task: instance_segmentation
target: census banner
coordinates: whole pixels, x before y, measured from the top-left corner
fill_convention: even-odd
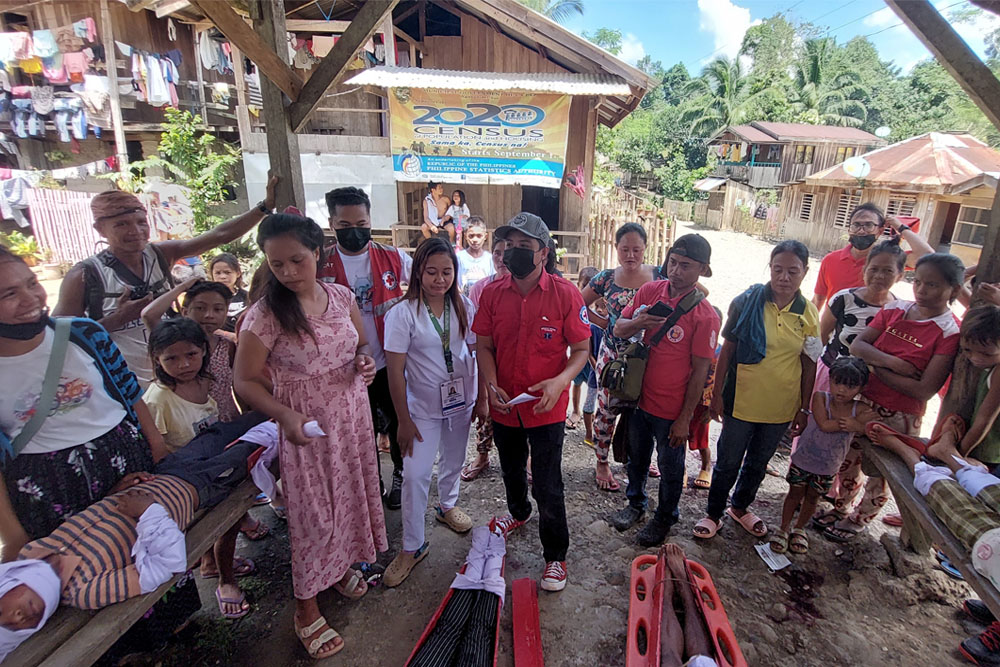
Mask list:
[[[391,88],[390,92],[391,142],[395,178],[399,181],[432,181],[531,185],[554,188],[560,188],[564,167],[571,97],[564,95],[522,93],[518,91],[466,91],[427,89]]]

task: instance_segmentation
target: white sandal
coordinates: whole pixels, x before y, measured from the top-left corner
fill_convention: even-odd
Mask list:
[[[303,644],[312,659],[325,659],[331,657],[343,649],[345,643],[343,642],[336,646],[328,653],[320,657],[319,652],[323,645],[341,636],[331,626],[318,637],[307,645]],[[330,626],[325,618],[322,614],[309,626],[301,629],[293,619],[296,631],[301,640],[306,640],[325,625]]]

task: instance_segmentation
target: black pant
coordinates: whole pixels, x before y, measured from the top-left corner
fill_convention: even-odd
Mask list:
[[[388,435],[390,442],[390,456],[393,463],[394,471],[402,475],[403,467],[403,460],[397,439],[398,419],[396,414],[389,387],[387,367],[377,371],[374,381],[367,388],[372,417],[372,422],[376,429],[376,442],[377,440],[377,425],[379,421],[377,412],[380,408],[387,422]],[[380,480],[381,478],[381,469],[379,464]]]
[[[545,561],[565,561],[569,543],[569,537],[565,507],[561,463],[565,423],[561,422],[532,428],[506,426],[493,421],[494,439],[499,456],[510,514],[517,520],[525,520],[531,515],[531,505],[529,500],[526,465],[530,449],[533,483],[530,487],[539,511],[539,533]]]

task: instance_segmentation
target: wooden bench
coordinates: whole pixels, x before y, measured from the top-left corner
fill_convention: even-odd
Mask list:
[[[179,580],[182,575],[177,575],[153,592],[118,603],[94,612],[62,606],[51,618],[42,630],[31,637],[8,656],[3,663],[4,667],[33,667],[40,665],[51,667],[90,665],[95,662]],[[186,532],[188,569],[197,567],[203,554],[251,508],[259,491],[249,477],[243,482],[223,501],[209,510],[198,512]]]
[[[913,486],[913,475],[906,464],[893,453],[863,441],[863,448],[866,456],[878,469],[888,483],[903,519],[904,524],[899,537],[904,545],[924,556],[934,543],[961,572],[966,582],[975,590],[979,597],[990,609],[994,615],[1000,618],[1000,592],[989,580],[978,573],[971,564],[968,551],[926,504],[924,497]]]

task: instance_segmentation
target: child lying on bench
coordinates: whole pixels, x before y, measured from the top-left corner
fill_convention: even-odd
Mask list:
[[[174,575],[187,570],[187,555],[183,530],[191,524],[196,510],[216,505],[248,476],[247,459],[260,445],[242,440],[222,451],[212,440],[195,438],[190,445],[164,459],[156,474],[136,473],[133,487],[105,498],[66,520],[51,535],[30,542],[19,552],[19,560],[0,566],[0,659],[44,625],[59,603],[85,609],[97,609],[154,591]],[[238,523],[234,523],[228,554],[216,552],[219,564],[232,562]],[[220,595],[221,583],[216,595],[223,610],[223,602],[233,602],[245,616],[249,607],[244,598],[227,600]]]

